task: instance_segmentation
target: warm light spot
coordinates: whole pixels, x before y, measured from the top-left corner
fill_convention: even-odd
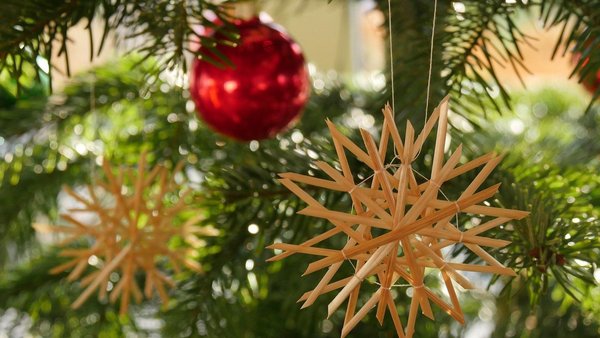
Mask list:
[[[93,255],[88,258],[88,264],[94,266],[98,265],[99,261],[98,257],[94,255]]]
[[[520,120],[516,119],[512,119],[510,123],[510,129],[513,134],[520,134],[524,131],[525,127],[524,123]]]
[[[454,2],[452,3],[454,10],[458,13],[463,13],[467,10],[466,9],[465,5],[461,2]]]
[[[234,80],[230,80],[223,83],[225,84],[223,85],[226,92],[231,93],[234,91],[238,88],[238,82]]]
[[[256,224],[250,224],[248,227],[248,232],[251,234],[257,234],[259,231],[260,230],[258,225]]]
[[[300,143],[304,140],[304,136],[303,135],[300,131],[297,130],[292,133],[291,138],[294,143]]]

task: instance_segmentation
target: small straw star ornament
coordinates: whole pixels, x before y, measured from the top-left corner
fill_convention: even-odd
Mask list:
[[[33,224],[39,232],[63,233],[68,236],[57,245],[63,247],[60,256],[69,257],[69,261],[52,269],[50,273],[58,273],[71,269],[68,281],[80,280],[80,285],[86,288],[71,307],[78,308],[98,289],[100,299],[108,298],[114,303],[120,296],[120,314],[126,314],[131,298],[140,303],[143,297],[151,298],[155,290],[165,305],[169,299],[165,286],[173,287],[175,283],[156,266],[168,260],[177,274],[182,270],[182,265],[196,272],[202,272],[200,264],[192,259],[190,255],[192,249],[203,244],[197,235],[214,235],[214,229],[197,226],[201,219],[200,212],[189,207],[185,202],[191,190],[180,192],[181,188],[175,181],[175,177],[182,169],[181,162],[170,176],[167,167],[158,165],[148,172],[146,168],[146,157],[144,152],[140,158],[137,169],[125,169],[120,167],[115,174],[106,158],[102,165],[106,179],[95,182],[96,186],[87,185],[87,196],[82,195],[65,186],[64,191],[84,207],[68,209],[69,213],[60,216],[72,226],[54,226],[42,224]],[[93,213],[98,221],[94,224],[85,224],[73,216],[79,213]],[[80,248],[65,248],[69,244],[80,241],[90,242],[90,247]],[[144,272],[145,278],[143,293],[136,280],[137,272]],[[178,215],[191,212],[192,216],[180,225]],[[110,275],[116,272],[120,278],[112,288],[108,287],[114,282]],[[87,273],[92,261],[97,261],[97,270]],[[180,239],[178,244],[172,243],[175,238]],[[109,198],[99,198],[99,190],[103,197]]]
[[[268,260],[277,261],[296,253],[312,255],[320,258],[308,265],[306,275],[326,268],[325,274],[315,288],[302,296],[299,301],[304,301],[303,308],[312,305],[321,294],[337,291],[336,295],[328,306],[328,317],[332,314],[348,299],[341,337],[345,337],[372,308],[376,307],[376,316],[381,325],[387,311],[391,315],[398,337],[413,337],[418,309],[426,316],[434,320],[431,301],[463,325],[464,319],[455,288],[455,283],[466,289],[473,289],[473,284],[459,272],[465,271],[515,275],[511,269],[505,267],[481,247],[499,248],[508,245],[508,241],[484,237],[481,233],[510,221],[526,217],[528,212],[488,206],[482,203],[498,192],[499,184],[480,190],[480,186],[502,159],[491,152],[460,166],[461,146],[445,161],[444,155],[447,127],[448,96],[435,110],[417,137],[412,126],[408,121],[404,141],[400,137],[389,105],[383,110],[384,120],[379,146],[367,131],[360,129],[366,150],[362,149],[338,131],[331,122],[327,121],[338,157],[341,171],[320,160],[314,164],[331,178],[325,179],[293,173],[280,174],[280,182],[308,205],[300,214],[328,220],[334,227],[300,244],[276,243],[268,247],[281,252]],[[298,184],[349,193],[355,211],[348,213],[327,209]],[[438,124],[431,176],[420,184],[421,175],[411,166],[436,123]],[[413,288],[407,323],[403,325],[397,310],[394,295],[391,291],[399,281],[404,281]],[[480,171],[456,200],[448,200],[441,189],[445,182],[481,167]],[[483,264],[450,262],[442,253],[442,249],[460,243],[482,259]],[[374,174],[366,180],[357,184],[347,160],[347,151],[369,167]],[[460,214],[469,214],[483,220],[467,230],[461,230],[451,221]],[[447,296],[440,296],[426,284],[433,272],[439,273]],[[345,246],[339,250],[315,246],[334,236],[348,237]],[[358,312],[357,303],[361,287],[367,284],[378,286]],[[333,281],[336,275],[346,259],[352,264],[355,274]],[[385,157],[390,140],[400,164],[385,164]],[[446,200],[437,198],[441,192]],[[365,186],[370,179],[370,187]]]

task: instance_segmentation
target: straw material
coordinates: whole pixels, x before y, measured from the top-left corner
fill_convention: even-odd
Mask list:
[[[146,157],[143,153],[136,169],[120,169],[114,174],[106,158],[102,166],[106,179],[96,182],[96,186],[88,186],[84,195],[65,186],[64,191],[84,207],[71,209],[60,216],[72,226],[53,226],[42,224],[33,224],[39,232],[63,233],[66,237],[59,245],[64,247],[59,255],[70,258],[67,262],[52,269],[51,274],[71,270],[68,281],[79,281],[84,290],[72,304],[72,308],[78,308],[97,290],[101,299],[108,297],[112,303],[120,298],[120,314],[126,314],[131,298],[139,303],[144,297],[151,298],[156,291],[164,305],[168,303],[167,287],[172,287],[175,283],[156,266],[160,263],[170,262],[176,273],[184,266],[196,272],[202,272],[201,265],[190,257],[191,248],[202,244],[197,235],[214,235],[215,230],[197,225],[200,220],[199,211],[188,208],[186,201],[190,191],[179,193],[180,188],[174,179],[182,166],[178,166],[170,176],[167,167],[159,165],[148,172],[146,168]],[[178,226],[176,219],[183,212],[189,212],[193,216]],[[136,275],[143,271],[145,278],[143,289],[137,284]],[[94,221],[84,222],[74,216],[78,214],[93,216]],[[88,247],[68,246],[73,243],[90,243]],[[182,244],[173,245],[173,237],[179,237]],[[177,196],[175,203],[165,203]]]
[[[509,242],[482,236],[483,232],[511,221],[525,218],[529,212],[494,207],[483,203],[498,191],[499,183],[486,188],[480,187],[502,158],[491,153],[460,165],[461,145],[446,159],[444,153],[447,129],[448,98],[446,97],[435,110],[426,123],[422,132],[417,135],[409,121],[403,140],[400,136],[388,104],[383,110],[384,122],[378,145],[367,131],[361,130],[364,147],[360,147],[337,130],[333,123],[327,121],[339,160],[339,170],[324,162],[315,163],[330,179],[324,179],[293,173],[280,174],[280,182],[308,205],[300,214],[329,220],[333,228],[300,244],[276,243],[268,247],[278,253],[268,261],[276,261],[297,253],[316,256],[317,260],[309,264],[305,274],[326,269],[325,274],[314,289],[302,295],[303,308],[312,305],[320,295],[330,292],[337,292],[327,309],[329,317],[346,302],[346,313],[341,336],[345,337],[366,315],[372,308],[376,308],[376,316],[381,324],[386,314],[390,315],[399,337],[413,337],[418,311],[433,320],[432,302],[459,322],[464,324],[464,317],[460,307],[455,286],[470,289],[474,287],[461,272],[466,271],[507,275],[514,275],[513,270],[504,267],[481,247],[505,247]],[[316,189],[348,192],[354,209],[348,213],[328,209],[307,192]],[[436,124],[438,125],[430,176],[425,178],[413,168],[413,162]],[[449,200],[443,192],[444,183],[476,169],[480,171],[456,200]],[[441,250],[454,245],[462,245],[481,258],[481,264],[452,262],[445,257]],[[403,325],[396,308],[394,294],[405,293],[391,291],[400,287],[412,287],[412,298],[407,321]],[[354,156],[372,170],[373,175],[366,180],[357,183],[348,163],[347,155]],[[316,246],[334,236],[347,238],[346,245],[337,249]],[[469,229],[460,229],[456,223],[461,216],[463,220],[477,217],[480,222],[471,222]],[[443,293],[427,286],[436,275],[444,289]],[[354,272],[337,278],[345,270],[340,267],[348,260]],[[357,309],[360,291],[370,293],[362,307]],[[386,156],[392,149],[396,155],[386,163]]]

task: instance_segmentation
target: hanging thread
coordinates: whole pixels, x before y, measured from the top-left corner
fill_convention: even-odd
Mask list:
[[[395,103],[394,80],[394,69],[393,48],[392,25],[391,4],[391,0],[388,0],[388,25],[389,47],[390,69],[391,88],[392,102],[392,115],[395,115],[396,110],[395,109]]]
[[[92,119],[90,123],[92,130],[92,142],[89,148],[90,156],[90,167],[91,183],[93,184],[96,177],[96,156],[95,151],[96,145],[96,141],[98,130],[98,118],[96,110],[95,99],[95,83],[96,79],[95,74],[92,74],[90,84],[90,110]]]
[[[426,94],[425,117],[426,124],[428,117],[431,82],[433,62],[433,57],[437,9],[437,0],[434,0],[434,7],[432,23],[432,30],[430,44],[430,52]],[[388,24],[390,72],[392,103],[392,114],[395,115],[395,102],[394,79],[393,39],[392,34],[391,0],[388,0]],[[353,193],[355,189],[375,176],[375,173],[383,171],[378,170],[372,174],[353,186],[348,192],[349,194]],[[394,157],[391,163],[385,166],[383,170],[387,171],[389,167],[399,167],[400,165],[392,163],[399,157],[394,147]],[[344,260],[349,262],[353,269],[356,271],[357,267],[350,258],[346,256],[344,250],[341,250]],[[460,208],[456,202],[452,202],[457,206],[457,211],[455,215],[457,227],[459,223],[459,216]],[[410,284],[396,284],[384,289],[389,290],[393,287],[408,287],[413,286]],[[448,202],[451,201],[439,186],[438,186],[439,191]],[[427,178],[416,170],[411,167],[412,171],[419,176],[427,180]],[[458,243],[462,243],[464,234],[461,230]],[[415,289],[424,288],[423,284],[414,287]],[[444,270],[447,266],[446,261],[440,270]],[[372,283],[384,287],[378,281]],[[420,149],[415,157],[419,156]],[[357,277],[355,273],[353,277]],[[354,210],[354,205],[351,209]],[[351,239],[348,236],[348,241]]]
[[[434,0],[434,7],[432,23],[432,30],[430,44],[430,51],[428,73],[426,92],[425,113],[424,125],[426,124],[428,119],[430,93],[432,72],[433,59],[434,43],[436,22],[437,12],[437,4],[438,4],[437,0]],[[414,156],[413,160],[417,158],[420,155],[422,148],[419,148],[418,152]],[[393,87],[393,81],[392,84]]]
[[[430,50],[429,65],[426,93],[425,122],[426,122],[428,117],[429,105],[431,83],[433,60],[434,43],[436,23],[438,1],[434,0],[434,9],[432,23],[432,31],[430,43]],[[391,89],[392,99],[392,114],[396,115],[395,114],[395,102],[394,69],[393,46],[392,21],[391,6],[391,0],[388,0],[388,26],[389,48],[390,70]]]
[[[437,7],[437,0],[434,0],[434,7],[432,23],[432,29],[430,45],[430,52],[429,65],[427,85],[426,94],[425,118],[425,123],[427,122],[428,116],[429,106],[430,92],[432,72],[433,56],[434,45],[435,29],[436,25]]]

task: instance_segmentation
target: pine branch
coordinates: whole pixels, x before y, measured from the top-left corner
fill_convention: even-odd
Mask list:
[[[600,41],[598,37],[600,10],[594,1],[518,1],[514,2],[468,0],[457,2],[439,0],[438,4],[432,72],[432,89],[430,102],[436,102],[447,93],[452,93],[455,110],[475,125],[478,116],[490,111],[505,112],[511,108],[511,97],[496,72],[499,67],[511,67],[518,78],[529,71],[525,66],[521,50],[524,45],[530,45],[534,39],[520,30],[516,20],[517,15],[540,8],[539,16],[543,19],[547,27],[563,26],[563,31],[557,43],[556,50],[564,49],[563,54],[573,45],[582,55],[575,70],[580,73],[583,79],[594,80],[600,65],[598,59]],[[394,61],[397,119],[402,120],[409,117],[416,126],[422,123],[421,115],[425,106],[433,9],[433,2],[404,0],[392,5],[392,24]],[[379,0],[379,7],[387,14],[387,1]],[[599,97],[597,92],[589,106]]]
[[[140,52],[146,57],[157,57],[162,60],[152,74],[156,74],[164,69],[185,69],[185,55],[200,56],[200,51],[191,49],[194,44],[201,44],[212,48],[220,43],[232,43],[237,37],[231,26],[227,24],[231,19],[226,10],[227,4],[235,1],[226,1],[219,5],[207,0],[197,0],[159,1],[154,0],[118,1],[93,0],[87,1],[73,0],[69,1],[55,0],[48,1],[34,0],[9,0],[0,5],[0,22],[4,22],[0,29],[0,73],[6,70],[16,81],[20,90],[22,77],[28,73],[39,77],[46,72],[39,64],[39,57],[52,64],[55,52],[59,57],[64,54],[66,73],[70,75],[68,36],[71,29],[81,22],[85,22],[90,40],[90,59],[101,52],[110,33],[118,31],[125,32],[124,38],[138,41],[132,51]],[[214,27],[220,34],[220,39],[199,35],[195,30],[200,25]],[[93,20],[99,20],[104,26],[99,47],[94,48]],[[226,23],[220,26],[206,18],[209,11],[216,15],[217,20]],[[51,79],[52,66],[51,66],[46,75]],[[53,47],[58,48],[58,52],[53,51]]]
[[[597,173],[598,161],[594,146],[581,147],[580,142],[596,135],[594,119],[598,118],[597,110],[584,116],[584,107],[577,96],[562,91],[546,89],[535,92],[512,93],[514,102],[521,107],[531,107],[516,114],[493,118],[482,124],[485,128],[477,132],[457,131],[455,138],[468,138],[475,147],[468,150],[477,153],[494,150],[505,152],[511,149],[492,182],[503,182],[497,201],[502,205],[532,211],[529,217],[495,232],[494,236],[511,241],[511,245],[495,254],[501,261],[515,269],[519,274],[515,281],[492,279],[492,283],[498,281],[507,288],[505,292],[512,294],[522,292],[518,290],[510,290],[513,284],[523,289],[533,311],[548,294],[559,289],[575,301],[581,302],[589,288],[598,287],[593,275],[600,252],[600,241],[594,230],[598,225],[600,198],[596,191],[600,184],[600,177]],[[529,127],[523,133],[526,137],[510,135],[508,125],[517,119]],[[543,116],[535,109],[543,103]],[[463,248],[454,253],[470,253]],[[463,220],[465,226],[470,226],[470,220]],[[590,128],[589,135],[584,125]],[[568,115],[565,111],[574,112]]]
[[[21,327],[17,330],[3,325],[2,334],[13,332],[14,337],[30,334],[43,337],[82,337],[86,336],[103,337],[120,337],[135,332],[141,335],[148,333],[137,327],[136,322],[127,318],[117,316],[119,311],[110,305],[96,299],[91,299],[78,309],[74,310],[70,308],[70,304],[77,296],[80,291],[76,284],[64,283],[64,279],[67,274],[49,275],[48,271],[53,267],[64,262],[63,258],[59,257],[57,251],[48,251],[28,263],[4,272],[0,285],[0,316],[10,311],[16,312],[16,316],[28,317],[21,324],[31,327]],[[9,321],[11,316],[2,316]]]
[[[587,0],[568,1],[563,0],[550,0],[541,2],[539,6],[539,15],[543,20],[545,27],[561,27],[561,33],[556,43],[552,57],[554,57],[560,53],[564,56],[568,53],[573,53],[572,57],[575,61],[575,66],[572,72],[571,77],[578,73],[580,83],[585,82],[593,83],[597,81],[600,70],[600,9],[596,0]],[[600,87],[596,89],[586,111],[590,111],[592,105],[600,96]]]
[[[515,222],[509,232],[498,233],[499,237],[507,238],[513,242],[509,249],[499,254],[510,266],[515,266],[526,280],[531,304],[537,305],[543,293],[547,291],[551,279],[576,301],[581,302],[585,291],[577,281],[597,286],[594,276],[595,265],[600,258],[600,239],[596,234],[600,212],[594,205],[593,195],[586,193],[587,188],[594,189],[600,185],[600,177],[592,172],[586,172],[580,169],[559,173],[555,170],[532,167],[523,168],[514,165],[511,169],[515,176],[505,188],[500,198],[502,203],[515,204],[530,207],[532,214],[527,220]]]
[[[448,85],[454,93],[466,95],[466,101],[477,101],[479,108],[485,108],[484,102],[491,102],[497,111],[502,113],[503,109],[497,102],[498,101],[510,108],[510,97],[498,78],[495,69],[510,64],[520,79],[519,68],[524,69],[519,46],[527,42],[528,36],[524,35],[517,27],[512,16],[518,7],[504,2],[496,2],[491,5],[477,1],[472,3],[464,2],[465,10],[460,12],[456,10],[456,14],[448,17],[450,24],[459,28],[450,33],[446,41],[445,58],[449,61],[447,65],[448,76],[446,78]],[[462,105],[462,99],[456,102],[468,111],[474,110],[467,105]],[[496,98],[497,94],[492,93],[498,91],[500,100]]]
[[[519,3],[468,1],[455,2],[439,0],[438,3],[432,65],[432,86],[429,102],[437,102],[448,93],[453,93],[455,109],[466,117],[481,115],[480,111],[486,109],[491,102],[497,111],[503,111],[509,103],[509,96],[497,77],[494,67],[506,63],[512,65],[517,71],[522,68],[522,58],[519,52],[519,45],[527,42],[528,37],[520,32],[513,21],[512,14],[524,5]],[[396,115],[399,120],[410,116],[414,124],[422,123],[423,118],[419,118],[425,107],[432,21],[434,11],[433,2],[404,0],[392,6],[392,21],[394,64],[394,81],[397,94],[395,98],[397,110],[402,115]],[[379,1],[379,5],[387,14],[387,1]]]
[[[143,65],[132,68],[140,60],[136,58],[94,69],[97,97],[106,98],[97,101],[98,122],[90,119],[90,80],[89,76],[76,77],[65,93],[52,98],[44,110],[29,112],[32,121],[38,116],[46,116],[50,119],[32,126],[33,132],[53,125],[58,131],[54,146],[44,138],[29,151],[29,144],[21,138],[29,133],[16,133],[6,138],[9,144],[23,143],[22,154],[14,157],[9,166],[0,168],[6,179],[0,184],[1,201],[12,200],[24,191],[36,191],[44,202],[54,203],[59,184],[47,182],[45,174],[36,174],[35,167],[55,158],[53,173],[58,177],[56,181],[75,185],[86,180],[90,175],[89,158],[101,153],[83,155],[77,152],[76,143],[94,140],[89,127],[98,127],[99,141],[104,144],[104,155],[119,163],[132,164],[142,149],[151,149],[151,159],[175,163],[183,159],[189,163],[187,173],[194,173],[201,179],[191,180],[201,196],[198,201],[206,213],[205,224],[212,224],[222,232],[219,237],[207,239],[207,245],[197,252],[206,270],[206,274],[182,281],[166,314],[165,337],[185,330],[197,335],[203,332],[218,337],[280,335],[304,337],[320,332],[325,303],[300,311],[294,298],[314,284],[313,279],[296,277],[299,267],[307,263],[300,257],[281,264],[270,265],[263,261],[272,254],[263,248],[280,238],[299,243],[326,225],[294,213],[304,205],[297,200],[281,194],[275,174],[282,171],[308,172],[317,175],[321,174],[307,163],[316,155],[328,162],[333,162],[333,151],[323,119],[328,117],[344,126],[360,108],[367,113],[379,111],[380,97],[376,94],[351,91],[352,95],[339,95],[348,90],[339,84],[327,84],[324,91],[313,95],[301,123],[274,139],[248,145],[227,140],[209,131],[186,107],[181,89],[160,79],[146,85]],[[349,208],[349,201],[340,198],[340,194],[325,194],[321,196],[327,205],[342,209]],[[16,210],[32,214],[54,210],[25,200],[24,205],[11,206]],[[388,331],[387,326],[381,329],[375,322],[362,327],[357,333],[366,336]],[[569,264],[562,273],[571,273],[567,279],[578,282],[581,271],[570,269],[576,254],[568,254]],[[66,286],[58,280],[48,278],[48,288],[40,288],[40,292],[52,293]],[[554,212],[562,218],[571,220],[576,210],[566,210],[559,205]],[[417,330],[424,335],[436,335],[437,327],[424,325]],[[30,220],[13,219],[15,227],[29,229]],[[514,251],[527,256],[529,244],[516,241],[520,245]],[[93,310],[101,314],[111,312],[111,308],[99,303]],[[545,239],[564,238],[565,232],[550,232]],[[561,192],[543,200],[564,199],[571,193]],[[256,224],[259,230],[256,234],[248,232],[249,224]],[[563,182],[554,175],[549,175],[548,183]],[[18,284],[13,283],[5,294],[15,293]],[[594,259],[595,253],[585,249],[584,256]],[[360,170],[361,163],[351,162],[352,169]],[[25,294],[34,298],[39,295],[26,289]],[[498,139],[486,136],[487,142],[494,144]],[[64,307],[52,305],[57,312],[66,311]],[[573,186],[581,188],[582,175]],[[31,311],[26,305],[18,304],[19,309]],[[504,201],[513,208],[518,201]],[[16,170],[16,158],[20,161],[21,171]],[[506,192],[510,199],[521,194]],[[16,177],[16,183],[12,186],[8,177]],[[537,262],[527,268],[535,270],[539,266]],[[483,143],[472,136],[475,146]],[[342,323],[343,318],[335,318],[331,322]],[[568,242],[561,242],[560,248],[568,247]],[[69,294],[61,300],[68,305]],[[35,270],[35,264],[24,269]],[[254,267],[246,267],[250,259]],[[266,330],[269,322],[277,322]],[[9,212],[0,209],[0,216]]]

